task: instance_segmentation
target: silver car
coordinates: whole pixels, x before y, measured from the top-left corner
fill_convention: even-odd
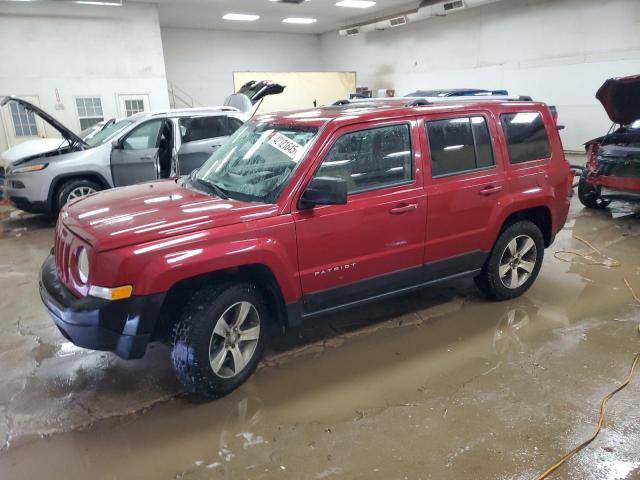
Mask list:
[[[92,136],[83,139],[38,107],[16,97],[5,97],[0,103],[16,102],[40,117],[58,131],[62,137],[57,148],[13,161],[6,169],[5,196],[15,207],[28,212],[55,215],[66,202],[105,189],[188,174],[203,164],[218,147],[249,118],[249,111],[229,106],[194,108],[156,112],[142,112],[106,126]],[[232,103],[250,108],[266,95],[281,93],[285,88],[270,82],[251,82],[257,95],[248,96],[246,85],[238,93],[229,97]]]

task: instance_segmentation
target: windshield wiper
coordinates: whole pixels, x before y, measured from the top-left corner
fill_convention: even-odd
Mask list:
[[[224,200],[229,199],[229,197],[225,190],[211,182],[195,177],[195,180],[199,183],[203,185],[214,192],[215,194]]]

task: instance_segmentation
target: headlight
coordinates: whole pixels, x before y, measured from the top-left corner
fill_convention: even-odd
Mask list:
[[[78,254],[77,258],[78,274],[80,281],[84,284],[88,282],[90,268],[89,267],[89,261],[87,252],[85,248],[81,248]]]
[[[29,166],[19,167],[16,168],[11,170],[10,173],[22,173],[35,171],[39,171],[44,169],[49,165],[47,164],[39,164],[37,165],[33,165]]]

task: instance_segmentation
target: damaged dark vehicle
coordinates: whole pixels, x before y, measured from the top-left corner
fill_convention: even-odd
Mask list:
[[[606,135],[591,140],[585,144],[587,155],[587,162],[578,185],[578,195],[582,204],[589,208],[604,208],[613,200],[640,202],[640,75],[610,79],[600,87],[595,97],[601,102],[608,116],[614,123]]]

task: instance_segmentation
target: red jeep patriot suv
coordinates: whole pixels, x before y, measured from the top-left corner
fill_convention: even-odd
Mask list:
[[[349,103],[328,107],[258,116],[243,126],[191,176],[105,191],[68,204],[58,218],[53,251],[41,269],[40,297],[63,335],[80,347],[112,351],[124,358],[141,358],[151,340],[169,340],[175,373],[189,391],[215,397],[232,391],[254,372],[265,346],[270,322],[293,327],[306,318],[385,298],[453,278],[472,277],[487,296],[500,300],[515,297],[527,290],[538,275],[545,250],[566,221],[572,177],[550,109],[543,103],[497,99],[402,99]]]

